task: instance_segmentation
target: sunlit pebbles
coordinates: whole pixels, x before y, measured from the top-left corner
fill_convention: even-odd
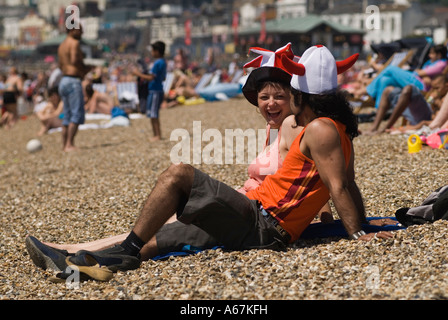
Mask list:
[[[219,249],[202,252],[193,256],[170,258],[166,260],[144,262],[138,270],[117,273],[108,283],[90,281],[82,282],[79,289],[68,289],[64,283],[55,284],[48,280],[54,273],[37,269],[26,252],[24,239],[29,233],[44,241],[65,242],[85,242],[129,231],[136,219],[144,201],[160,174],[171,164],[169,154],[175,142],[169,141],[169,133],[176,128],[191,130],[193,121],[201,121],[202,130],[213,128],[223,131],[228,128],[263,129],[265,123],[254,107],[241,98],[228,101],[181,107],[160,111],[164,140],[150,144],[151,128],[148,119],[131,120],[131,126],[78,132],[76,143],[81,149],[80,153],[64,154],[61,150],[61,133],[47,134],[40,139],[44,147],[41,152],[30,154],[23,147],[39,129],[39,122],[33,117],[22,120],[10,131],[0,130],[0,222],[2,226],[0,242],[0,299],[294,299],[446,299],[448,295],[448,266],[446,256],[447,241],[446,236],[447,222],[443,221],[428,225],[412,227],[395,233],[395,238],[387,241],[358,242],[337,238],[300,241],[285,252],[258,250],[239,252],[226,252]],[[421,152],[410,155],[407,151],[406,136],[381,135],[372,137],[361,136],[355,139],[357,184],[363,193],[367,216],[393,216],[396,209],[418,205],[430,192],[447,183],[447,151],[424,148]],[[247,176],[247,165],[201,165],[200,169],[234,187],[242,185]],[[370,124],[362,124],[361,129],[367,128]]]

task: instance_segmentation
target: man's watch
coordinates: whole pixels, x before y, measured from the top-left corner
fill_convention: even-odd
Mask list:
[[[356,232],[349,236],[351,237],[348,237],[352,240],[357,240],[362,236],[367,234],[362,230],[361,230],[357,232]]]

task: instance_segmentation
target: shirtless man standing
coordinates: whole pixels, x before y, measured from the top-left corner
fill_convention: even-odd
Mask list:
[[[85,65],[83,61],[83,54],[81,50],[80,43],[83,31],[81,26],[78,28],[67,29],[67,37],[60,45],[58,51],[59,66],[62,71],[63,76],[59,85],[59,92],[64,104],[64,113],[62,137],[63,137],[63,150],[66,152],[75,151],[74,138],[77,132],[79,125],[84,123],[85,119],[84,98],[82,86],[82,80],[87,73],[93,68]]]

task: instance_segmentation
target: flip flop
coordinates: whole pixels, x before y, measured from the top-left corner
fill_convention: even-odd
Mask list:
[[[63,271],[65,272],[60,272],[53,276],[49,278],[49,281],[53,283],[62,283],[67,282],[67,279],[71,276],[73,272],[69,272]],[[82,282],[87,281],[93,279],[87,275],[83,273],[80,273],[79,281]]]
[[[67,257],[66,260],[67,265],[73,269],[77,268],[79,272],[83,273],[95,280],[102,281],[108,281],[113,278],[113,273],[110,269],[105,266],[100,266],[94,258],[88,255],[85,255],[85,260],[88,266],[80,266],[75,264],[70,261],[70,257]]]

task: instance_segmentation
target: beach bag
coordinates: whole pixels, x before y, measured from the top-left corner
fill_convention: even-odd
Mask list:
[[[435,149],[437,149],[443,144],[444,144],[443,149],[448,149],[448,143],[444,143],[446,138],[448,137],[448,129],[444,129],[436,132],[432,134],[427,137],[425,143],[429,146]]]
[[[412,208],[402,208],[398,209],[395,213],[396,218],[402,225],[406,226],[423,224],[430,223],[440,219],[444,220],[448,220],[448,184],[436,190],[429,195],[421,204],[422,205]]]

